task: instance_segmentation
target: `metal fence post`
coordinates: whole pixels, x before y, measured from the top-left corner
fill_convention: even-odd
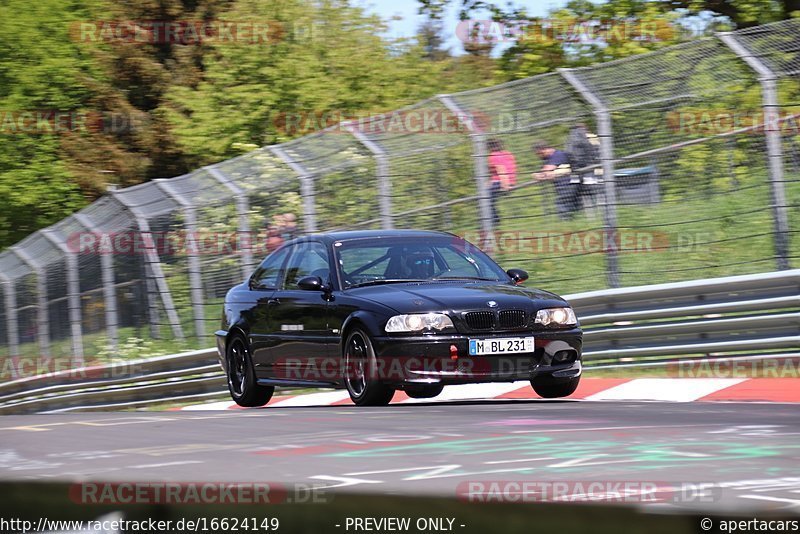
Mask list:
[[[6,311],[6,324],[8,340],[9,354],[10,358],[17,358],[19,355],[19,339],[17,313],[17,309],[16,292],[13,281],[4,274],[0,272],[0,279],[6,287],[4,294],[4,304]],[[14,369],[17,369],[15,364]]]
[[[47,358],[51,356],[50,348],[49,329],[49,316],[47,304],[47,289],[46,274],[41,266],[23,249],[16,245],[9,248],[20,258],[20,260],[30,267],[37,277],[37,314],[38,318],[37,331],[37,337],[42,357]]]
[[[127,205],[117,190],[109,190],[110,194],[123,208],[128,210],[136,221],[141,237],[145,254],[145,261],[146,267],[149,271],[146,275],[148,283],[152,282],[160,296],[175,339],[183,341],[185,339],[179,317],[175,308],[170,291],[165,278],[147,219],[135,207]],[[156,328],[159,325],[150,325]]]
[[[391,185],[388,157],[384,149],[370,139],[356,126],[351,123],[344,124],[344,129],[352,134],[356,139],[362,145],[373,154],[376,164],[376,175],[378,183],[378,197],[382,228],[385,229],[392,229],[394,225],[392,210]]]
[[[606,261],[607,283],[610,288],[620,288],[617,242],[617,227],[615,170],[613,140],[613,131],[611,113],[601,99],[591,92],[575,73],[572,69],[557,69],[561,75],[580,95],[592,108],[597,119],[597,133],[600,144],[600,156],[603,172],[604,194],[601,200],[604,214],[604,241],[603,245],[606,253]]]
[[[768,156],[771,200],[773,215],[775,255],[778,270],[790,270],[789,255],[789,231],[786,196],[784,182],[783,152],[780,121],[780,106],[778,101],[777,84],[778,76],[759,58],[737,39],[735,34],[728,32],[718,33],[717,37],[752,69],[757,73],[762,93],[764,116],[764,127]]]
[[[155,281],[156,275],[152,268],[152,262],[146,259],[143,265],[143,272],[147,302],[148,310],[148,320],[150,323],[150,330],[151,336],[155,339],[161,339],[162,335],[160,329],[161,323],[160,312],[158,303],[159,289]]]
[[[110,347],[112,351],[116,351],[118,347],[118,312],[113,261],[112,257],[108,252],[99,254],[101,270],[101,279],[103,287],[104,304],[104,308],[106,327],[106,331]],[[81,213],[75,213],[74,217],[76,221],[89,231],[99,235],[101,231],[88,217]]]
[[[72,352],[74,359],[74,363],[78,366],[83,366],[84,356],[82,330],[82,317],[80,287],[77,258],[75,252],[71,251],[65,242],[59,239],[58,236],[51,230],[45,229],[41,231],[43,236],[61,250],[65,256],[67,285],[68,313],[72,344]]]
[[[463,109],[453,100],[451,95],[437,95],[438,100],[449,110],[457,116],[459,122],[469,130],[473,148],[474,166],[474,171],[479,204],[481,229],[486,236],[482,244],[490,253],[494,247],[495,239],[493,238],[494,224],[492,216],[492,210],[490,192],[488,185],[489,174],[488,159],[488,151],[485,134],[476,123],[472,114]]]
[[[233,193],[235,201],[238,220],[238,228],[239,238],[237,242],[241,248],[242,261],[241,263],[242,275],[245,279],[251,274],[253,263],[253,249],[254,239],[250,232],[249,215],[249,200],[245,192],[233,181],[215,166],[209,166],[204,168],[209,174],[226,187]]]
[[[290,167],[299,177],[304,210],[304,228],[306,233],[312,233],[318,231],[315,196],[314,175],[306,170],[304,167],[292,159],[283,149],[278,146],[271,146],[270,151]]]
[[[184,217],[184,225],[186,230],[185,251],[188,262],[189,287],[195,328],[195,335],[198,340],[202,340],[205,336],[205,322],[203,289],[201,268],[199,258],[200,253],[198,240],[196,211],[194,205],[173,189],[168,180],[162,179],[152,180],[157,187],[163,191],[180,206]]]

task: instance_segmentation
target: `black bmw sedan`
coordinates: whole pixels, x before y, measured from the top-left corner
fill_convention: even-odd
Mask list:
[[[219,356],[233,400],[241,406],[262,406],[270,400],[276,386],[326,387],[345,388],[356,405],[386,405],[398,389],[415,398],[436,397],[445,385],[499,381],[529,380],[536,393],[545,398],[565,397],[576,390],[581,374],[582,333],[570,304],[553,293],[520,286],[529,276],[520,269],[503,270],[481,250],[455,235],[438,232],[399,230],[338,232],[307,236],[290,241],[269,255],[246,281],[230,290],[225,298],[221,329],[216,332]]]

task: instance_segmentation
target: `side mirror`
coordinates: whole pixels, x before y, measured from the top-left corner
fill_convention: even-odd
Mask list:
[[[299,288],[303,290],[316,291],[326,291],[328,288],[323,282],[321,278],[317,276],[307,276],[298,280],[297,284]]]
[[[508,276],[511,278],[515,285],[519,285],[528,280],[529,276],[527,272],[521,269],[509,269],[507,272]]]

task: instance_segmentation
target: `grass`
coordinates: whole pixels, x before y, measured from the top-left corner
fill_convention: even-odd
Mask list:
[[[122,359],[133,359],[170,354],[212,346],[214,341],[210,338],[202,343],[190,338],[182,341],[167,337],[166,339],[153,339],[149,337],[150,333],[149,326],[139,328],[127,327],[118,329],[119,343],[117,351],[111,351],[108,337],[104,331],[84,334],[82,338],[85,357],[86,362],[99,363]],[[50,352],[52,359],[65,360],[72,357],[72,342],[70,338],[51,340]],[[41,353],[38,343],[34,342],[20,343],[20,358],[27,361],[33,359],[39,361]]]

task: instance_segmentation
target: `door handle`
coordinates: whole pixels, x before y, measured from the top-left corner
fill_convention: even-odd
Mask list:
[[[272,306],[280,304],[280,299],[278,298],[269,298],[267,302],[268,306]]]

